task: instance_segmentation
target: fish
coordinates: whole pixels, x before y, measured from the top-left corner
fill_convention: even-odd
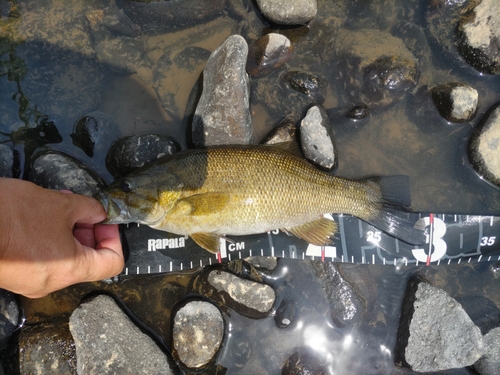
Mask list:
[[[130,173],[102,189],[95,197],[103,206],[107,215],[105,223],[116,224],[135,222],[178,235],[188,235],[198,245],[212,253],[218,253],[221,238],[231,241],[228,236],[250,235],[278,229],[318,246],[325,246],[331,244],[338,229],[336,222],[327,218],[325,214],[341,213],[355,216],[385,232],[410,244],[420,244],[425,242],[425,236],[409,215],[411,202],[408,176],[393,176],[354,180],[345,179],[320,170],[303,158],[295,141],[281,144],[218,146],[183,151],[155,161]]]

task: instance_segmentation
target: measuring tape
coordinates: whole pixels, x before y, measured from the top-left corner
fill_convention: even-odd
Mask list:
[[[143,225],[127,224],[122,227],[122,239],[127,259],[122,275],[135,275],[154,274],[185,270],[255,256],[263,256],[341,262],[348,263],[392,265],[396,266],[430,264],[437,265],[500,260],[500,216],[455,215],[451,214],[434,214],[414,214],[416,226],[424,228],[427,240],[425,244],[420,246],[410,245],[387,234],[353,216],[340,214],[330,216],[338,223],[339,229],[331,245],[325,246],[316,246],[277,230],[261,234],[233,237],[231,242],[221,239],[220,253],[212,254],[202,249],[186,236],[182,236],[155,230]]]

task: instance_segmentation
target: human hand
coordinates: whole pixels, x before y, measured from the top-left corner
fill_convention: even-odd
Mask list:
[[[123,268],[124,260],[117,225],[98,224],[107,217],[101,204],[96,199],[76,194],[67,194],[42,188],[26,181],[6,178],[0,178],[0,287],[32,298],[42,297],[52,292],[76,283],[101,280],[119,274]]]

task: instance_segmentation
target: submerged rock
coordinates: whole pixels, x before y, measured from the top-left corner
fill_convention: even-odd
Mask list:
[[[212,53],[206,65],[203,75],[203,90],[193,118],[192,131],[192,136],[195,146],[200,147],[224,144],[249,144],[252,139],[252,127],[249,106],[250,82],[245,69],[248,51],[247,43],[241,36],[233,35],[226,40],[223,44]]]
[[[175,153],[179,151],[180,147],[176,141],[171,137],[157,134],[145,134],[143,135],[135,135],[121,138],[112,145],[106,157],[106,165],[111,174],[116,178],[128,174],[134,170],[158,159]]]
[[[274,316],[275,323],[278,328],[285,328],[289,326],[294,321],[296,313],[297,305],[293,300],[289,299],[283,299],[280,304]]]
[[[257,5],[264,16],[271,21],[278,24],[291,25],[298,25],[310,22],[316,16],[317,10],[317,4],[316,0],[287,0],[285,3],[281,0],[257,0]]]
[[[357,121],[361,120],[369,116],[370,114],[370,110],[368,106],[364,104],[358,104],[360,105],[356,105],[349,110],[346,114],[346,117],[352,120]]]
[[[3,289],[0,289],[0,347],[2,347],[12,335],[20,326],[21,322],[21,314],[18,303],[16,297],[13,293]]]
[[[442,117],[451,122],[461,123],[470,121],[474,118],[477,111],[478,101],[479,96],[477,90],[465,84],[455,83],[449,83],[447,84],[442,84],[434,87],[430,90],[434,103],[436,106]]]
[[[311,374],[318,375],[326,375],[331,373],[328,367],[327,361],[321,358],[312,350],[304,349],[300,349],[295,352],[287,358],[282,369],[281,374],[284,375],[307,375]]]
[[[41,375],[51,374],[70,375],[77,375],[77,363],[75,348],[75,344],[68,328],[68,324],[46,324],[32,326],[27,326],[22,328],[19,340],[19,366],[20,374]]]
[[[479,359],[480,360],[473,365],[474,369],[481,375],[500,375],[500,326],[488,332],[483,338],[484,344],[484,356]]]
[[[330,170],[334,168],[336,164],[336,153],[334,145],[334,138],[333,131],[327,113],[323,107],[319,106],[314,106],[309,109],[300,126],[300,135],[302,150],[306,158],[312,162],[325,169]]]
[[[315,102],[313,103],[321,104],[324,102],[327,94],[327,85],[326,81],[322,78],[316,75],[303,71],[289,71],[284,75],[284,79],[287,81],[291,88],[311,98]]]
[[[403,305],[398,333],[398,342],[395,351],[395,360],[397,364],[407,365],[415,371],[422,372],[430,372],[464,367],[472,365],[483,355],[483,339],[479,328],[474,324],[458,302],[452,298],[445,292],[417,279],[412,279],[408,284]]]
[[[463,17],[458,27],[459,39],[459,52],[468,63],[480,72],[490,74],[500,74],[500,3],[496,0],[482,0],[472,2],[466,13]]]
[[[153,340],[132,323],[128,317],[116,304],[112,297],[100,295],[82,304],[72,312],[69,322],[69,327],[75,342],[78,374],[163,374],[167,375],[176,373],[165,353],[157,347]]]
[[[293,49],[290,41],[285,35],[274,33],[269,33],[258,39],[252,46],[249,51],[247,65],[247,72],[254,77],[264,77],[285,64],[291,59]]]
[[[37,155],[33,161],[28,176],[29,181],[45,188],[60,190],[66,189],[75,193],[92,196],[98,192],[106,183],[87,166],[71,156],[58,152],[48,151]]]
[[[262,143],[265,144],[274,144],[279,143],[296,141],[297,128],[294,121],[290,118],[285,118],[279,123],[277,127],[270,132],[266,137]]]
[[[500,186],[500,104],[497,104],[485,117],[474,131],[469,142],[468,150],[469,156],[469,160],[480,176],[484,178],[495,185]]]
[[[17,173],[14,171],[20,166],[16,166],[16,159],[17,159],[16,155],[16,151],[11,147],[5,144],[0,144],[0,177],[7,177],[9,178],[16,177]]]
[[[184,365],[190,368],[200,368],[206,366],[213,358],[220,348],[224,335],[224,321],[218,308],[206,301],[192,301],[187,303],[176,312],[173,323],[173,346],[175,354]]]

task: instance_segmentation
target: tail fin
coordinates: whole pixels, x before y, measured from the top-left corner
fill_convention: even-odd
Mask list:
[[[411,205],[409,176],[391,176],[367,180],[368,188],[375,191],[368,196],[377,197],[376,202],[372,202],[378,206],[376,214],[369,218],[365,219],[368,223],[402,241],[414,245],[420,245],[425,243],[426,239],[423,228],[416,226],[419,217],[418,213],[407,211]]]

